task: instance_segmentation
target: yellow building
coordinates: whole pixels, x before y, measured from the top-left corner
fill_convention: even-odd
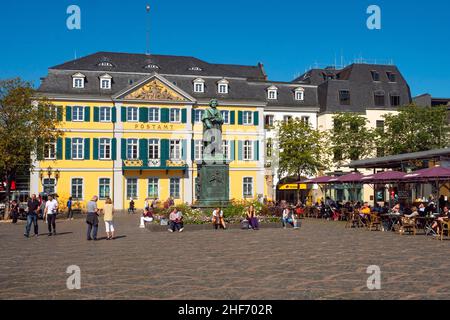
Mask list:
[[[137,208],[142,208],[147,197],[163,199],[173,197],[176,203],[195,203],[196,160],[201,160],[201,144],[202,134],[201,113],[206,108],[211,98],[217,98],[225,121],[223,129],[223,146],[225,155],[230,164],[230,199],[263,198],[267,193],[264,172],[264,108],[267,103],[267,92],[260,85],[256,86],[251,83],[267,81],[262,65],[244,66],[210,64],[192,57],[184,57],[100,52],[50,68],[39,89],[40,93],[52,101],[56,108],[64,135],[56,141],[44,143],[39,149],[35,158],[36,169],[31,173],[31,193],[44,192],[53,193],[85,202],[95,195],[100,196],[100,206],[107,196],[112,198],[116,208],[127,209],[130,197],[135,201]]]

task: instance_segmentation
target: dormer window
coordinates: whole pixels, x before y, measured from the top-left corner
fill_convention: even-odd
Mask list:
[[[84,88],[85,79],[85,75],[84,75],[80,73],[77,73],[72,76],[73,80],[73,88],[81,89]]]
[[[189,67],[188,70],[191,71],[203,71],[203,69],[199,67],[193,66],[195,67]]]
[[[100,77],[100,89],[106,90],[110,90],[111,88],[112,77],[110,75],[106,74]]]
[[[269,100],[277,100],[278,88],[276,86],[272,86],[267,89],[268,97]]]
[[[389,80],[389,82],[393,83],[397,82],[396,79],[396,74],[392,72],[389,71],[387,72],[386,73]]]
[[[298,101],[304,101],[304,88],[300,87],[296,89],[295,90],[295,100]]]
[[[151,69],[155,70],[160,68],[158,65],[154,64],[148,64],[144,66],[144,69]]]
[[[102,57],[98,64],[97,65],[97,66],[102,67],[111,67],[109,68],[113,67],[113,64],[111,63],[109,58],[107,57]]]
[[[203,79],[197,78],[199,79],[194,80],[194,92],[197,93],[204,93],[205,81]]]
[[[228,88],[229,82],[227,80],[223,79],[218,82],[218,93],[221,94],[228,94],[228,92],[229,86]]]

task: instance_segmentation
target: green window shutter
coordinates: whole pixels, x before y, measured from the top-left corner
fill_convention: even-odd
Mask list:
[[[230,161],[235,161],[235,142],[236,141],[232,140],[230,142]]]
[[[139,122],[146,123],[148,122],[149,114],[148,108],[142,107],[140,107],[139,110]]]
[[[66,160],[70,160],[71,158],[71,145],[72,141],[71,138],[65,138],[65,158]]]
[[[145,167],[148,163],[148,139],[140,139],[139,142],[139,159],[143,161]]]
[[[111,109],[112,115],[112,122],[115,123],[117,122],[117,109],[116,107],[112,107],[112,111]]]
[[[57,160],[62,160],[63,158],[63,139],[61,138],[57,138],[57,145],[56,156]]]
[[[187,141],[188,140],[184,139],[180,142],[182,142],[182,151],[181,149],[182,155],[182,160],[186,161],[187,159]]]
[[[121,156],[122,160],[127,160],[127,143],[126,139],[123,139],[122,137],[121,142]]]
[[[127,111],[126,107],[122,106],[121,109],[121,120],[122,122],[126,122],[127,120]]]
[[[259,141],[254,141],[254,159],[252,160],[256,161],[259,161]]]
[[[66,106],[66,121],[72,121],[72,107],[70,106]]]
[[[161,122],[164,123],[169,123],[169,109],[167,108],[162,108],[161,111]]]
[[[84,122],[90,122],[90,107],[84,107]]]
[[[63,107],[61,106],[57,106],[57,121],[61,122],[63,119]]]
[[[191,160],[194,161],[195,159],[195,140],[191,139]]]
[[[253,115],[253,119],[254,123],[255,126],[259,126],[259,112],[257,111],[255,111]]]
[[[94,122],[99,122],[99,115],[100,117],[99,112],[99,107],[94,107]]]
[[[238,160],[241,161],[243,160],[243,143],[242,141],[238,141]]]
[[[161,148],[161,164],[164,168],[166,165],[166,160],[170,159],[169,158],[169,146],[170,144],[168,139],[161,139],[161,144],[160,142]]]
[[[243,113],[242,111],[238,111],[238,124],[241,125],[243,124]]]
[[[90,140],[89,138],[85,138],[84,141],[84,160],[90,160]]]
[[[36,152],[37,160],[41,161],[44,160],[43,154],[44,144],[43,139],[39,138],[38,140],[37,138]]]
[[[195,124],[195,109],[191,109],[191,123],[194,124]]]
[[[116,161],[117,159],[117,139],[115,138],[114,137],[111,141],[111,157],[113,161]]]
[[[93,141],[93,159],[95,160],[99,160],[99,140],[98,138],[94,138]]]
[[[235,125],[235,111],[233,110],[234,111],[230,111],[230,123],[231,125]]]
[[[187,122],[187,109],[182,109],[181,112],[181,119],[183,124],[186,124]]]

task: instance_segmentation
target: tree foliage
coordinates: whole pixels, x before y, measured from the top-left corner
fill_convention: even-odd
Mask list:
[[[398,114],[388,114],[384,116],[385,122],[385,131],[380,133],[379,139],[381,147],[384,149],[386,155],[393,155],[431,150],[448,147],[450,142],[449,137],[449,129],[447,117],[448,107],[446,106],[423,107],[414,105],[411,105],[400,108]]]
[[[0,80],[0,173],[2,178],[7,184],[7,191],[9,197],[9,189],[11,180],[17,171],[26,166],[32,169],[31,156],[32,152],[36,151],[37,141],[48,141],[56,138],[61,134],[57,127],[59,121],[54,107],[43,97],[38,98],[36,91],[32,88],[31,84],[22,80],[18,79]]]
[[[358,160],[372,155],[373,153],[374,143],[376,134],[374,129],[371,129],[368,125],[368,120],[362,115],[355,113],[336,113],[333,117],[333,127],[329,132],[334,158],[334,160],[339,167],[343,165],[348,160]]]
[[[327,169],[329,165],[328,149],[326,133],[313,129],[310,124],[297,118],[284,122],[277,123],[277,139],[279,146],[279,175],[288,174],[300,178],[307,175],[314,175],[323,170]]]

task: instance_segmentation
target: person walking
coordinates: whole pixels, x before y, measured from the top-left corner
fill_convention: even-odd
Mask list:
[[[99,223],[98,214],[98,210],[99,212],[97,205],[98,198],[99,197],[95,196],[88,202],[87,207],[87,211],[88,211],[87,215],[86,222],[88,224],[87,235],[87,240],[90,241],[92,240],[97,241],[98,223]],[[92,236],[91,238],[91,234],[92,232]]]
[[[135,212],[135,203],[133,199],[134,198],[130,198],[128,213],[130,214],[134,214]]]
[[[67,200],[68,215],[67,219],[69,220],[73,220],[72,202],[72,197],[69,197],[68,202]]]
[[[31,224],[33,224],[34,228],[34,236],[38,236],[38,211],[40,207],[39,200],[37,199],[35,194],[34,193],[28,201],[27,204],[28,211],[27,212],[27,222],[25,230],[24,236],[28,238],[30,234]]]
[[[49,195],[45,206],[44,215],[44,220],[47,220],[48,230],[48,236],[56,235],[56,217],[58,209],[58,203],[56,199],[51,195]]]
[[[114,240],[114,234],[115,230],[113,220],[114,210],[111,198],[107,198],[103,211],[104,213],[104,219],[107,236],[107,240]]]

